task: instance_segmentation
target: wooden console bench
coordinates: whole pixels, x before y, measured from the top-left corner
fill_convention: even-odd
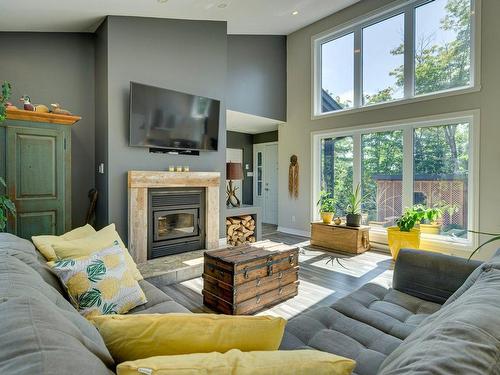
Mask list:
[[[367,251],[370,247],[369,232],[370,226],[350,227],[343,225],[325,224],[321,222],[313,222],[311,225],[311,245],[348,253],[357,254]]]

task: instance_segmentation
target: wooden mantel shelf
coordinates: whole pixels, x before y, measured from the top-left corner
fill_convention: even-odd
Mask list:
[[[17,109],[6,109],[7,119],[14,120],[18,120],[36,122],[48,123],[66,125],[72,125],[81,120],[81,116],[68,115],[49,113],[36,112]]]

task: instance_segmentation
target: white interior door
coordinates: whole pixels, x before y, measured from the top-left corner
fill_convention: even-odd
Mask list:
[[[234,162],[243,164],[243,150],[241,149],[226,148],[226,162]],[[236,193],[236,197],[240,200],[241,204],[243,202],[242,197],[242,181],[240,180],[236,180],[238,181],[233,181],[233,186],[237,188]],[[227,185],[227,180],[226,183]]]
[[[278,146],[275,142],[270,144],[258,144],[254,145],[254,164],[255,168],[254,175],[254,205],[261,206],[263,215],[262,220],[264,223],[277,224],[278,220]]]

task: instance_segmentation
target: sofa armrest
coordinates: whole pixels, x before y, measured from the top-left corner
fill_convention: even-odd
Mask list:
[[[393,288],[401,292],[429,301],[442,304],[463,284],[468,277],[482,262],[472,260],[468,262],[466,258],[457,257],[433,252],[418,250],[402,249],[396,261],[393,279]]]

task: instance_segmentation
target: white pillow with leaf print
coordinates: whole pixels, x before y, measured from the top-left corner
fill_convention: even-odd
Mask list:
[[[144,293],[128,268],[121,248],[117,242],[111,247],[88,255],[90,256],[58,260],[48,263],[66,287],[72,303],[82,315],[88,318],[96,315],[123,314],[135,307],[147,303]]]

